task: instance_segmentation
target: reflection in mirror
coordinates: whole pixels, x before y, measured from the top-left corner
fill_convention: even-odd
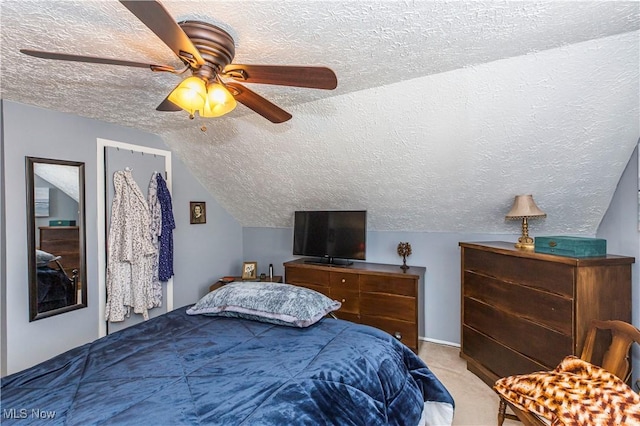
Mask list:
[[[26,157],[28,242],[30,322],[87,306],[85,246],[84,167],[84,163],[59,160]]]

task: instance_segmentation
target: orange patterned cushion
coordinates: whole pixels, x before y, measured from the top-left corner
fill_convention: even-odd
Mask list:
[[[494,388],[502,397],[517,407],[536,414],[550,421],[552,425],[640,425],[640,396],[616,376],[601,368],[573,356],[568,356],[551,372],[539,372],[502,378],[495,383]]]

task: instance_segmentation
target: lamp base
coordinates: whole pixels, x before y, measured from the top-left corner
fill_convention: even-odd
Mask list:
[[[519,238],[517,243],[514,244],[516,248],[521,250],[534,251],[535,246],[534,245],[534,239],[528,236],[523,236]]]

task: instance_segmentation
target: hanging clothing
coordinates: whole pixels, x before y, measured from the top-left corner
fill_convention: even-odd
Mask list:
[[[161,206],[157,194],[157,188],[158,188],[156,176],[159,172],[153,172],[148,188],[148,194],[147,198],[150,211],[150,237],[155,250],[156,251],[152,267],[153,271],[153,275],[150,287],[150,294],[148,295],[149,305],[149,309],[162,306],[162,286],[160,282],[158,273],[159,255],[159,237],[161,233],[162,217]]]
[[[152,268],[156,251],[151,241],[150,234],[150,213],[148,204],[133,177],[130,170],[115,172],[113,180],[115,192],[111,210],[111,220],[108,239],[107,277],[106,281],[107,291],[106,320],[113,322],[123,321],[130,313],[131,307],[135,313],[142,314],[144,319],[148,320],[148,302],[147,297],[153,274]]]
[[[172,207],[171,195],[167,187],[164,179],[159,172],[156,177],[157,183],[158,199],[160,203],[162,212],[161,217],[162,222],[161,233],[159,239],[159,277],[160,281],[166,281],[174,275],[173,264],[173,229],[175,229],[175,224]]]

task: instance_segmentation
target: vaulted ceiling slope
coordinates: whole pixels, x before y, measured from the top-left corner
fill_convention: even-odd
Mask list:
[[[159,133],[209,191],[243,226],[284,227],[291,225],[294,209],[368,209],[370,230],[518,233],[518,226],[503,220],[515,194],[531,193],[549,217],[535,224],[538,233],[594,234],[608,206],[622,172],[640,136],[639,80],[640,14],[638,2],[528,1],[163,1],[175,20],[198,19],[218,25],[230,32],[236,43],[235,63],[264,64],[326,65],[338,75],[338,87],[334,92],[253,84],[250,88],[293,114],[293,120],[275,125],[242,106],[223,118],[189,120],[184,112],[157,112],[155,108],[181,77],[134,68],[43,60],[19,54],[21,48],[110,57],[180,67],[175,56],[155,35],[118,2],[1,1],[2,98]]]

